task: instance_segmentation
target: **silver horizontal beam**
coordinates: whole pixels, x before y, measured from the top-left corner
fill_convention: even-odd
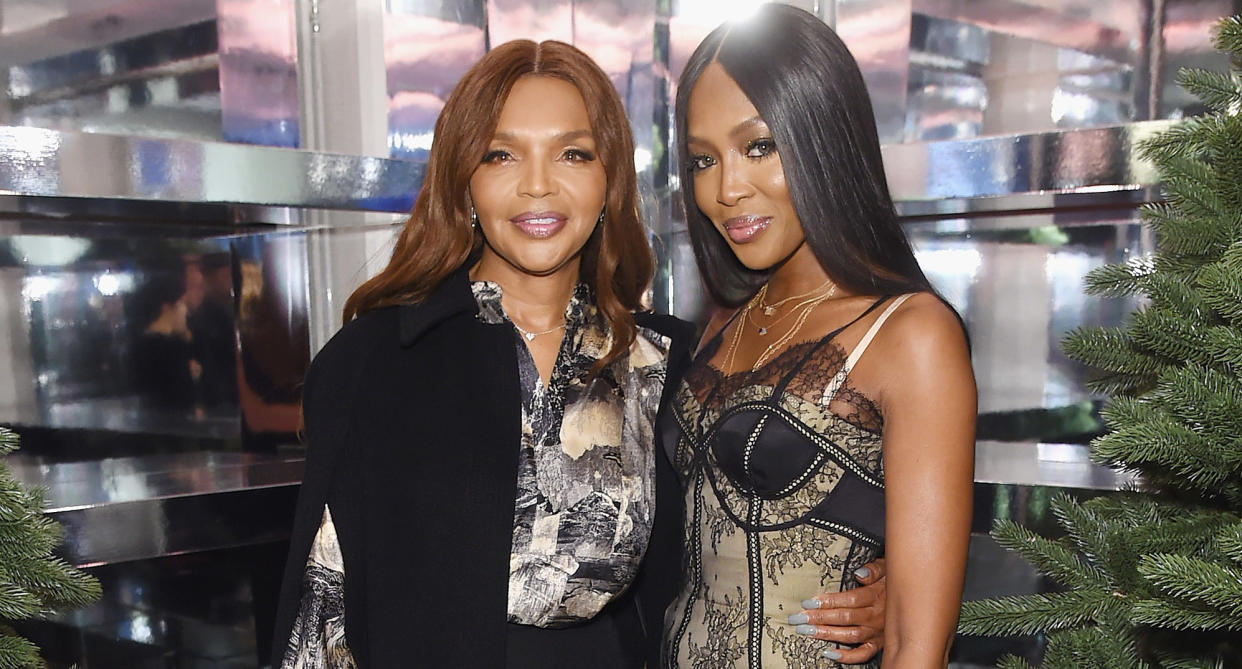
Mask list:
[[[150,202],[408,212],[423,176],[424,164],[409,161],[314,152],[230,143],[108,135],[23,127],[0,127],[0,195]],[[1107,202],[1152,200],[1157,179],[1153,166],[1137,158],[1136,143],[1169,126],[1169,121],[1149,121],[1097,128],[962,140],[885,145],[883,150],[891,192],[903,216],[918,216],[982,210],[1042,209],[1064,206],[1075,199]]]
[[[1088,201],[1104,203],[1151,200],[1158,180],[1154,166],[1138,157],[1137,143],[1170,126],[1171,121],[1145,121],[1116,126],[949,141],[893,144],[882,147],[890,189],[900,213],[908,216],[994,210],[1045,209]]]
[[[115,200],[402,212],[409,210],[423,176],[423,164],[408,161],[295,150],[229,143],[112,135],[22,127],[0,126],[0,195]]]
[[[47,488],[48,513],[65,526],[65,541],[60,552],[73,564],[88,566],[277,541],[287,538],[291,526],[294,500],[305,468],[301,456],[279,456],[244,453],[193,452],[189,453],[55,463],[23,454],[8,456],[5,461],[20,482]],[[1106,490],[1119,489],[1134,479],[1090,462],[1084,445],[981,441],[976,446],[976,483]]]

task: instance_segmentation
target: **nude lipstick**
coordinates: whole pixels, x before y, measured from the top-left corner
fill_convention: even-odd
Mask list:
[[[568,218],[565,214],[553,211],[545,211],[543,212],[526,212],[514,217],[510,220],[517,228],[530,237],[537,239],[546,239],[556,234],[566,225]]]

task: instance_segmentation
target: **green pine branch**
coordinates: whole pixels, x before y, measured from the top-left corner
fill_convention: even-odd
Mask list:
[[[10,620],[37,618],[90,604],[100,596],[100,586],[95,578],[74,568],[51,554],[63,537],[60,526],[44,514],[45,490],[25,487],[11,475],[4,463],[0,459],[0,618]],[[0,626],[0,668],[43,666],[36,647],[5,626]],[[18,447],[18,436],[10,430],[0,427],[0,457],[13,452]]]
[[[1222,555],[1234,561],[1238,566],[1242,566],[1242,521],[1238,521],[1221,529],[1217,536],[1218,545]]]
[[[1082,590],[1062,592],[1022,595],[996,598],[963,603],[958,631],[963,634],[978,636],[1015,636],[1073,627],[1109,617],[1110,611],[1114,616],[1120,601],[1098,590]]]
[[[1138,566],[1139,573],[1163,592],[1172,596],[1211,607],[1230,617],[1234,622],[1232,629],[1242,630],[1242,569],[1236,569],[1187,556],[1172,554],[1150,554],[1143,557]]]
[[[29,669],[33,667],[41,667],[45,665],[38,653],[38,649],[34,644],[6,629],[0,629],[0,669]]]
[[[1229,74],[1220,73],[1196,68],[1179,70],[1178,84],[1193,94],[1206,105],[1216,112],[1227,114],[1233,111],[1242,92],[1237,79]]]
[[[1109,586],[1108,578],[1099,568],[1086,562],[1074,551],[1058,542],[1047,539],[1008,519],[997,519],[991,534],[1001,546],[1016,553],[1061,585],[1071,588],[1105,588]]]
[[[1125,297],[1145,291],[1145,279],[1153,274],[1155,267],[1151,257],[1137,257],[1123,263],[1105,265],[1089,271],[1084,278],[1085,292],[1090,295],[1112,298]]]
[[[1221,317],[1226,320],[1235,328],[1242,327],[1242,243],[1235,242],[1223,255],[1219,261],[1205,268],[1199,278],[1200,287],[1204,302]]]

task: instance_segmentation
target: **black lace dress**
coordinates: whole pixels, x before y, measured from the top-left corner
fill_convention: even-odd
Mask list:
[[[898,301],[893,301],[850,355],[835,340],[848,325],[819,339],[794,345],[757,370],[725,374],[708,364],[721,345],[721,334],[708,343],[690,368],[660,429],[686,487],[686,567],[683,590],[667,611],[665,665],[672,668],[725,667],[838,667],[821,655],[828,643],[800,635],[787,622],[788,615],[801,611],[800,601],[817,593],[857,587],[853,571],[883,553],[884,497],[881,446],[882,415],[873,402],[850,386],[847,373]],[[862,320],[886,300],[880,299],[854,322]]]

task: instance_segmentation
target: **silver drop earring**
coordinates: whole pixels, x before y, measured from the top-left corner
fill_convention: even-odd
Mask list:
[[[471,227],[477,230],[479,227],[479,220],[475,209],[472,204],[470,209]]]
[[[605,211],[603,210],[602,209],[597,220],[597,225],[603,224],[605,215]]]

